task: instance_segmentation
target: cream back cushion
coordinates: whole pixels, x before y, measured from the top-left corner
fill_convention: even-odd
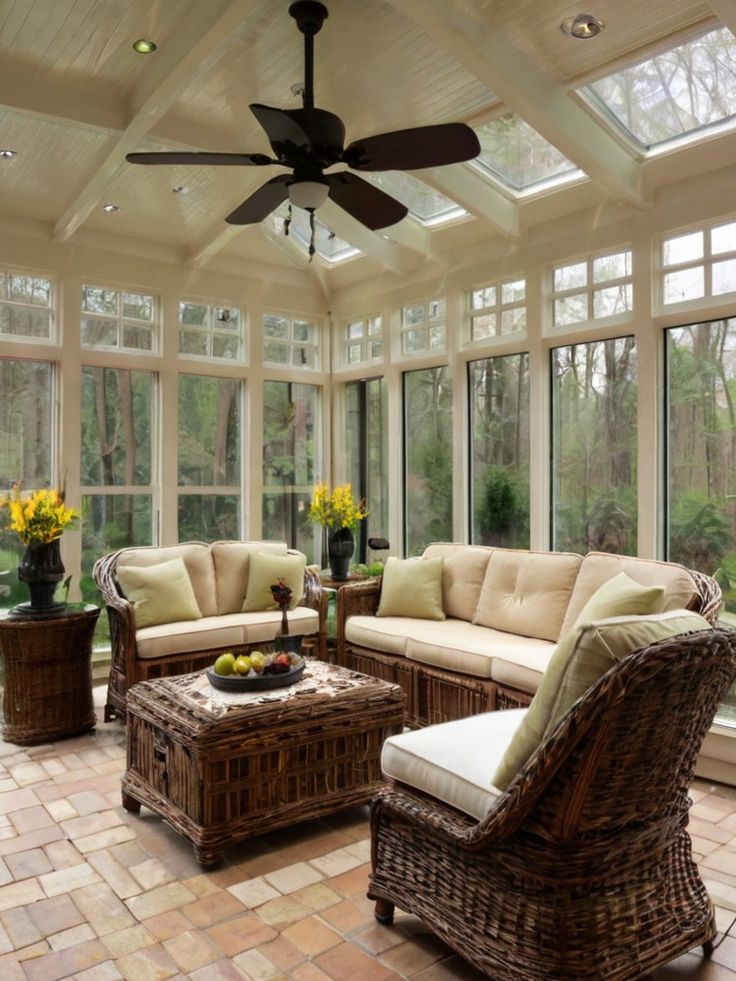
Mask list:
[[[577,620],[585,604],[604,582],[621,572],[625,572],[629,577],[644,586],[660,585],[666,590],[661,610],[688,609],[697,592],[694,582],[687,569],[678,564],[591,551],[583,559],[562,628],[563,632],[571,628]]]
[[[621,616],[580,624],[564,635],[561,639],[524,718],[509,744],[492,780],[493,786],[504,790],[546,737],[550,735],[566,712],[616,661],[638,649],[679,634],[710,628],[709,624],[699,615],[685,611],[671,611],[649,616]]]
[[[216,583],[218,615],[241,612],[247,589],[248,577],[251,555],[256,551],[270,554],[287,555],[287,546],[285,542],[253,542],[224,541],[212,543],[212,550]]]
[[[477,609],[473,618],[474,623],[521,635],[554,641],[558,639],[581,560],[581,556],[570,553],[535,552],[497,548],[492,550],[483,584]]]
[[[214,565],[210,546],[200,542],[187,542],[169,546],[136,547],[123,550],[116,562],[116,572],[119,580],[119,571],[130,566],[149,567],[176,558],[183,559],[197,603],[202,616],[217,616],[216,590]]]
[[[136,629],[174,622],[197,620],[202,618],[183,558],[179,557],[151,566],[125,566],[117,569],[117,577],[125,597],[134,605]]]
[[[492,549],[485,547],[451,543],[432,543],[424,550],[423,559],[439,557],[443,559],[442,584],[442,605],[446,616],[468,621],[472,620],[477,607],[482,586]]]
[[[381,593],[376,617],[398,616],[422,619],[445,620],[445,615],[442,605],[442,571],[444,559],[440,558],[413,558],[402,560],[395,557],[388,557],[382,578]]]
[[[242,612],[277,610],[278,606],[271,592],[271,586],[277,583],[279,579],[284,579],[292,591],[290,608],[297,606],[302,598],[306,560],[306,556],[300,553],[283,555],[271,554],[258,551],[250,555],[247,591],[242,606]]]

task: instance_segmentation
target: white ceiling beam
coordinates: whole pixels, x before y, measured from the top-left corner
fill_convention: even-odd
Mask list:
[[[708,4],[721,23],[731,31],[736,36],[736,5],[733,0],[708,0]]]
[[[471,10],[469,4],[450,4],[443,0],[388,0],[406,18],[415,22],[501,99],[509,110],[519,115],[597,183],[613,199],[645,208],[649,203],[642,189],[642,165],[579,105],[570,97],[558,79],[545,73],[513,44],[494,4],[485,3],[477,10]]]
[[[194,269],[203,267],[234,238],[242,231],[242,226],[234,226],[223,222],[217,225],[188,252],[184,260],[184,265],[188,268]]]
[[[415,171],[413,175],[461,205],[465,210],[488,223],[503,236],[517,242],[522,238],[518,205],[487,180],[470,167],[463,164],[457,164],[451,166]]]
[[[378,232],[372,231],[329,199],[319,210],[318,218],[340,237],[368,256],[375,259],[391,271],[401,275],[405,275],[415,270],[419,264],[418,257],[410,253],[406,248],[388,241]],[[398,226],[389,226],[385,231],[390,236]]]
[[[209,57],[228,41],[258,4],[258,0],[211,0],[206,4],[198,4],[191,8],[163,49],[157,53],[133,94],[130,103],[130,119],[105,159],[86,182],[84,188],[67,207],[54,226],[53,238],[62,241],[69,238],[80,226],[99,202],[106,188],[124,162],[125,154],[135,149],[191,81],[197,77]]]
[[[430,231],[417,219],[409,216],[408,217],[387,229],[386,234],[397,244],[417,253],[425,260],[440,261],[432,247]]]
[[[297,241],[293,235],[288,236],[276,230],[268,220],[260,223],[259,229],[264,237],[286,255],[291,265],[312,275],[317,282],[325,298],[329,299],[331,295],[331,287],[327,273],[318,257],[310,263],[306,249]]]
[[[99,96],[88,88],[82,89],[28,74],[0,69],[0,103],[4,108],[38,117],[51,122],[71,123],[109,132],[122,131],[126,126],[127,108],[123,101]]]

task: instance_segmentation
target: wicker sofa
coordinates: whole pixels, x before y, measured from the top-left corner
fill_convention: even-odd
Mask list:
[[[337,603],[337,663],[401,685],[407,697],[407,723],[412,726],[425,726],[499,708],[524,707],[530,703],[559,639],[574,623],[586,603],[601,584],[621,572],[645,586],[665,586],[664,610],[683,608],[694,610],[714,624],[721,604],[721,590],[713,579],[676,564],[596,552],[585,555],[503,549],[452,543],[432,543],[423,553],[422,560],[442,558],[442,605],[446,619],[439,620],[397,616],[376,616],[382,591],[382,579],[348,584],[340,590]]]
[[[138,681],[195,671],[211,665],[219,652],[230,650],[236,653],[254,645],[268,645],[281,631],[281,613],[276,610],[241,611],[249,580],[250,561],[254,553],[301,556],[284,543],[223,541],[210,544],[187,542],[176,545],[126,548],[99,558],[93,569],[93,578],[101,592],[108,613],[111,643],[111,661],[105,721],[124,716],[127,689]],[[137,628],[134,605],[125,596],[117,575],[122,567],[152,567],[175,559],[182,559],[202,617]],[[299,605],[288,613],[290,633],[303,635],[308,650],[323,660],[327,658],[326,637],[327,594],[321,588],[318,570],[307,566],[304,573],[303,593]]]

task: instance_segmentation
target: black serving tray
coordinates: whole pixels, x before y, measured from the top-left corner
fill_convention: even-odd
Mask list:
[[[209,683],[216,689],[233,693],[242,692],[254,692],[267,691],[289,686],[300,680],[305,669],[305,663],[303,659],[300,664],[294,666],[287,672],[279,674],[265,674],[253,676],[225,675],[217,675],[212,668],[206,668],[206,676]]]

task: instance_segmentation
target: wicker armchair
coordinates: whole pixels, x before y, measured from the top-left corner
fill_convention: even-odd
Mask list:
[[[546,981],[553,979],[636,979],[699,944],[709,956],[716,931],[712,906],[692,857],[687,825],[689,804],[688,791],[699,749],[720,702],[736,675],[736,631],[715,629],[660,642],[624,658],[572,707],[551,737],[536,752],[481,822],[403,786],[388,786],[373,800],[371,812],[373,869],[369,889],[379,922],[391,922],[395,905],[419,917],[472,964],[495,979]]]

